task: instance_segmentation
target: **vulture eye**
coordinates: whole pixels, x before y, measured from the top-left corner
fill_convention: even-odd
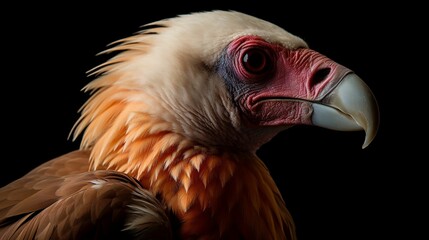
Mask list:
[[[244,53],[242,60],[244,68],[250,73],[254,73],[257,74],[265,71],[265,70],[267,66],[268,62],[266,54],[262,51],[258,49],[250,49]]]
[[[254,48],[248,48],[243,50],[240,55],[239,60],[240,58],[239,70],[240,74],[245,80],[252,81],[259,80],[263,77],[265,77],[268,73],[272,72],[273,67],[273,63],[272,54],[270,54],[268,50],[262,48],[258,48],[252,47]]]

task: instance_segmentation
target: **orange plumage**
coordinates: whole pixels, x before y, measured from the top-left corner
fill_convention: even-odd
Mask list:
[[[53,239],[65,236],[69,239],[91,238],[96,239],[115,236],[119,238],[168,239],[296,239],[293,220],[279,191],[267,168],[256,154],[256,150],[279,132],[298,124],[310,124],[340,130],[366,130],[366,145],[374,138],[378,124],[378,109],[375,99],[365,84],[351,71],[309,48],[303,40],[270,23],[241,13],[230,11],[215,11],[185,15],[149,24],[137,34],[119,41],[105,53],[119,52],[116,56],[89,72],[97,78],[84,88],[93,95],[81,109],[81,117],[73,128],[74,139],[83,134],[81,149],[47,162],[20,179],[0,189],[0,233],[3,239]],[[363,105],[354,94],[342,95],[352,88],[367,99]],[[172,225],[178,219],[178,230]]]

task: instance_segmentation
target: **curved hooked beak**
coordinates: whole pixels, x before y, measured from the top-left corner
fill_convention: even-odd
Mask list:
[[[353,131],[364,130],[366,134],[362,148],[366,148],[373,140],[377,134],[379,123],[379,110],[377,102],[370,88],[365,84],[363,80],[353,73],[349,73],[341,80],[335,88],[320,101],[312,103],[313,110],[312,119],[312,125],[334,130],[347,131]]]

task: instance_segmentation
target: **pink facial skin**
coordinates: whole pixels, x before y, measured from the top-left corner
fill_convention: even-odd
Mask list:
[[[261,126],[271,126],[305,124],[311,124],[312,102],[320,102],[341,80],[350,70],[315,51],[306,48],[288,49],[278,44],[269,43],[260,38],[252,36],[244,36],[231,43],[228,49],[228,55],[233,59],[233,71],[240,82],[238,90],[234,95],[242,111],[251,123]]]

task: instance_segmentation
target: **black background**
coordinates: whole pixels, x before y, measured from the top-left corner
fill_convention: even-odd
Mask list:
[[[417,42],[422,29],[410,21],[419,19],[418,6],[411,10],[403,5],[377,5],[361,2],[342,4],[299,2],[292,3],[277,1],[248,1],[244,3],[186,3],[172,6],[164,2],[146,4],[121,1],[110,4],[106,3],[93,6],[82,4],[17,4],[2,8],[2,61],[0,65],[2,86],[2,161],[0,184],[4,185],[22,175],[43,162],[77,148],[80,144],[67,139],[70,129],[78,117],[78,109],[89,96],[80,90],[91,78],[86,77],[86,71],[106,60],[103,56],[96,56],[109,43],[132,34],[143,24],[180,14],[204,10],[222,9],[238,10],[272,22],[301,37],[315,50],[352,69],[369,85],[379,102],[381,117],[379,132],[373,143],[366,149],[360,149],[364,139],[364,132],[339,132],[305,126],[295,127],[279,135],[260,149],[258,153],[268,166],[283,195],[296,223],[299,239],[385,239],[407,235],[409,240],[419,224],[411,213],[421,214],[421,209],[415,208],[427,186],[415,191],[417,184],[427,180],[421,162],[428,161],[424,151],[418,154],[419,146],[414,135],[423,136],[424,119],[416,109],[419,101],[416,92],[422,86],[411,73],[420,71],[407,52],[415,52],[422,48]]]

